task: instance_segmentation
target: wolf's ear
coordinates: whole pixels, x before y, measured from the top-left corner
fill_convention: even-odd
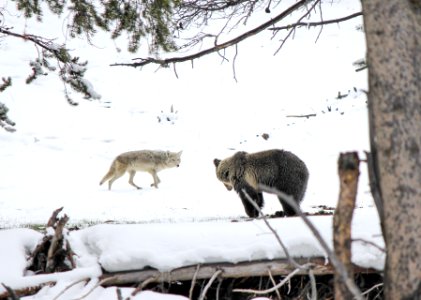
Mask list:
[[[179,156],[180,158],[183,151],[179,151],[177,154],[178,158]]]
[[[214,159],[214,162],[213,160],[215,167],[218,167],[221,161],[222,160],[217,159]]]

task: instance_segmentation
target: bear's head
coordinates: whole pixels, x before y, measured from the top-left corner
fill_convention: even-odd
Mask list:
[[[227,163],[227,160],[214,159],[214,164],[216,168],[216,175],[219,180],[224,184],[228,191],[232,190],[233,187],[230,181],[230,167],[229,160]]]

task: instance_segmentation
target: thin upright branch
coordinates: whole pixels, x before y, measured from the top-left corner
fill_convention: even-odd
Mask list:
[[[268,271],[270,279],[273,285],[276,286],[276,282],[274,278],[273,279],[272,271],[271,273],[270,268]],[[278,289],[275,290],[275,291],[277,295],[278,299],[282,299],[282,298]]]
[[[271,225],[268,221],[267,219],[262,212],[260,208],[244,189],[242,191],[245,195],[247,199],[254,207],[259,213],[263,220],[266,225],[273,234],[284,252],[288,260],[293,266],[299,269],[303,269],[303,267],[295,261],[291,255],[290,255],[288,250],[284,244],[276,231]]]
[[[346,271],[345,267],[333,252],[330,248],[317,229],[309,219],[301,210],[299,206],[292,197],[276,189],[263,185],[259,185],[259,188],[264,192],[274,194],[282,198],[288,205],[292,207],[295,211],[302,219],[319,243],[323,249],[338,273],[356,300],[363,300],[360,289],[356,285],[352,278],[349,277]]]
[[[200,264],[198,264],[196,268],[196,272],[194,274],[191,282],[191,286],[189,292],[189,300],[192,300],[193,299],[193,295],[194,287],[196,283],[197,275],[200,269]]]
[[[217,270],[209,280],[209,281],[205,287],[201,295],[200,296],[199,300],[204,300],[207,292],[210,287],[215,279],[222,273],[222,270]]]

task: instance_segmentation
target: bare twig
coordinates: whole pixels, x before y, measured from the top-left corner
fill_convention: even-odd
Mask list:
[[[299,215],[318,241],[338,273],[342,278],[344,282],[350,291],[353,295],[356,300],[362,300],[361,292],[359,288],[354,283],[353,279],[348,276],[345,266],[343,265],[332,251],[317,229],[305,214],[301,210],[299,206],[292,197],[276,189],[263,185],[259,185],[259,188],[264,192],[274,194],[282,198],[287,204],[293,208],[295,212]]]
[[[245,195],[247,199],[254,207],[259,213],[263,220],[266,225],[273,234],[284,252],[288,260],[293,265],[297,268],[300,269],[303,267],[295,261],[289,253],[288,249],[286,247],[280,238],[278,234],[268,221],[267,219],[262,212],[260,208],[244,189],[242,191]]]
[[[166,66],[172,63],[178,63],[193,60],[212,53],[219,51],[237,44],[248,38],[257,34],[283,19],[307,3],[307,0],[301,0],[291,6],[275,17],[255,28],[226,42],[221,44],[217,44],[212,47],[196,53],[189,55],[181,57],[175,57],[164,59],[159,59],[150,57],[148,58],[137,58],[133,60],[138,60],[138,62],[132,63],[119,63],[111,64],[111,66],[120,66],[141,67],[151,63],[156,64],[163,66]]]
[[[98,287],[104,284],[108,281],[113,280],[113,277],[108,277],[110,278],[106,278],[98,282],[85,294],[79,298],[73,300],[81,300],[85,298],[89,295]]]
[[[131,294],[131,296],[134,296],[145,288],[148,284],[156,281],[156,276],[152,276],[141,282]]]
[[[288,115],[285,117],[290,118],[308,118],[317,116],[317,114],[314,113],[314,114],[297,115]]]
[[[248,293],[256,294],[260,295],[269,293],[273,292],[277,290],[281,287],[286,283],[299,272],[301,268],[297,268],[287,276],[279,283],[273,287],[269,289],[263,290],[243,289],[234,289],[233,292],[237,292]],[[304,269],[305,267],[309,268],[311,267],[311,264],[306,265],[303,265]]]
[[[268,30],[274,31],[285,30],[289,30],[293,28],[300,27],[314,27],[326,25],[335,24],[349,20],[363,15],[363,13],[362,12],[358,12],[348,16],[340,18],[315,22],[299,22],[291,24],[284,26],[268,28]]]
[[[283,39],[281,44],[275,52],[274,55],[275,55],[280,51],[285,43],[289,38],[295,31],[295,28],[293,28],[294,30],[289,31],[286,37]],[[300,21],[305,18],[313,9],[321,0],[316,0],[312,6],[308,10],[305,14],[301,16],[298,22],[302,22]]]
[[[235,64],[238,54],[238,44],[236,44],[235,47],[235,53],[232,64],[233,74],[233,75],[235,82],[237,82],[237,78],[236,73]]]
[[[31,42],[52,53],[56,54],[58,50],[57,51],[56,47],[52,47],[53,45],[52,40],[47,40],[41,37],[35,35],[29,34],[19,34],[11,31],[4,28],[0,27],[0,33],[2,33],[6,35],[16,37],[22,39],[26,41],[31,41]]]
[[[189,300],[192,300],[194,287],[196,282],[197,276],[198,273],[200,268],[200,264],[198,264],[196,268],[196,271],[193,276],[191,283],[191,285],[189,293]]]
[[[8,286],[3,283],[2,284],[2,285],[6,290],[8,293],[8,300],[10,297],[10,300],[19,300],[19,297],[17,296],[12,288]]]
[[[369,289],[363,292],[362,295],[364,296],[368,294],[375,289],[376,289],[383,286],[385,284],[383,283],[379,283],[373,286]]]
[[[287,249],[281,240],[279,236],[267,220],[267,219],[263,214],[260,208],[255,202],[248,194],[244,189],[243,192],[248,200],[254,207],[254,208],[258,210],[259,213],[262,217],[265,223],[275,236],[283,249],[289,261],[299,269],[304,269],[309,271],[309,275],[312,289],[312,300],[315,300],[317,297],[316,285],[315,280],[314,273],[311,269],[315,266],[314,265],[309,263],[302,265],[298,264],[289,254],[288,250]],[[273,282],[273,280],[270,270],[269,269],[269,274]],[[279,293],[277,289],[276,290],[277,294]],[[278,295],[279,299],[281,299],[282,298]]]
[[[59,208],[53,211],[53,212],[47,224],[47,227],[53,227],[54,225],[58,220],[57,215],[58,217],[58,215],[63,209],[63,207]]]
[[[385,248],[382,247],[373,242],[358,238],[359,239],[352,239],[353,242],[360,242],[364,244],[370,245],[374,247],[380,251],[384,253],[386,253],[386,252]]]
[[[209,281],[205,287],[199,298],[199,300],[204,300],[205,297],[208,290],[212,284],[215,279],[222,273],[222,270],[217,270],[209,280]]]
[[[84,278],[82,279],[81,279],[72,283],[65,288],[52,299],[55,300],[56,300],[60,298],[67,290],[76,285],[80,283],[88,280],[90,278]]]
[[[317,293],[316,282],[313,270],[311,268],[309,271],[309,275],[311,286],[311,300],[317,300]]]
[[[270,279],[273,285],[276,286],[276,282],[272,275],[272,271],[271,273],[270,268],[268,271]],[[275,290],[275,291],[277,295],[278,299],[282,299],[282,298],[278,289]]]

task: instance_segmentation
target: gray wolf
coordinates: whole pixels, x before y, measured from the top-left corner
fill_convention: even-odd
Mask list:
[[[293,153],[287,151],[276,149],[254,153],[238,152],[232,156],[222,160],[218,159],[214,159],[214,164],[216,168],[216,176],[225,186],[229,191],[233,188],[238,194],[244,206],[246,212],[249,217],[258,217],[259,213],[251,203],[247,200],[246,193],[252,198],[261,209],[263,207],[264,201],[259,185],[264,185],[273,188],[293,197],[299,205],[302,200],[306,191],[309,175],[308,170],[304,162]],[[278,196],[283,208],[283,215],[288,216],[296,215],[296,211]]]
[[[150,185],[158,188],[159,183],[161,182],[157,174],[160,171],[168,168],[179,167],[180,164],[182,151],[175,153],[176,152],[153,150],[141,150],[137,151],[132,151],[123,153],[117,156],[113,161],[108,172],[99,183],[101,185],[108,180],[108,189],[111,190],[112,183],[126,173],[127,171],[130,175],[128,183],[140,190],[142,188],[138,186],[132,181],[137,171],[147,172],[152,175],[154,182]]]

